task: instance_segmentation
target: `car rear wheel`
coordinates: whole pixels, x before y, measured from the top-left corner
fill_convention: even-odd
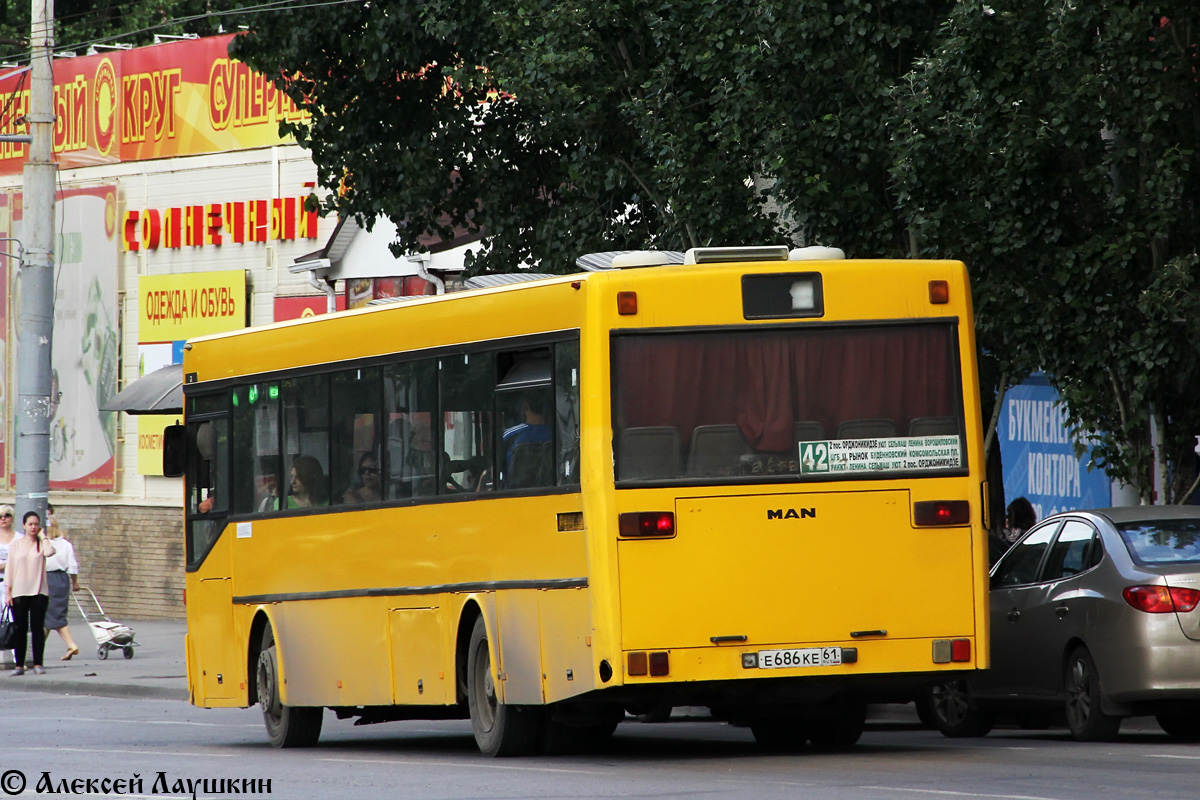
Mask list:
[[[958,680],[933,686],[930,691],[930,706],[935,727],[944,735],[950,738],[982,737],[988,734],[996,722],[994,713],[980,710],[972,706],[970,690],[966,680]]]
[[[1195,741],[1200,740],[1200,716],[1190,715],[1163,715],[1155,716],[1161,728],[1173,739],[1185,741]]]
[[[1102,709],[1102,691],[1100,678],[1093,659],[1086,648],[1078,647],[1071,653],[1066,666],[1066,713],[1068,725],[1074,738],[1079,741],[1092,742],[1111,741],[1117,737],[1122,719],[1106,714]]]

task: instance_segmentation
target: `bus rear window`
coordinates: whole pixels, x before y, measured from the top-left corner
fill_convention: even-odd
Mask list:
[[[965,469],[964,427],[954,324],[936,323],[657,334],[616,335],[613,340],[614,440],[618,481],[721,480],[876,477],[898,473],[938,474]]]

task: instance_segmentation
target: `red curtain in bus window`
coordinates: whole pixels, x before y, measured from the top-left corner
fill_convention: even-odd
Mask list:
[[[883,328],[624,337],[617,340],[615,365],[619,390],[617,427],[670,426],[678,430],[685,451],[696,426],[735,423],[753,448],[762,452],[783,452],[793,448],[795,421],[820,421],[828,438],[835,438],[837,426],[848,419],[891,419],[903,436],[912,417],[958,415],[951,328],[943,325]]]

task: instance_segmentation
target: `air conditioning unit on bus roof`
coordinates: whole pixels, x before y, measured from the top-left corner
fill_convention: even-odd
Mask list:
[[[595,271],[673,265],[688,265],[756,261],[836,260],[845,258],[844,252],[838,248],[818,246],[790,249],[786,246],[717,247],[692,248],[683,253],[676,251],[639,250],[590,253],[577,258],[576,265],[586,271]]]

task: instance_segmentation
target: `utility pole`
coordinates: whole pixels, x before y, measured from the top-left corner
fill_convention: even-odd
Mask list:
[[[48,500],[54,282],[55,165],[53,159],[53,65],[54,31],[53,0],[31,0],[31,88],[27,122],[31,137],[28,159],[24,168],[24,262],[20,270],[20,310],[17,388],[19,397],[16,424],[16,489],[17,525],[27,511],[36,511],[45,522]]]

